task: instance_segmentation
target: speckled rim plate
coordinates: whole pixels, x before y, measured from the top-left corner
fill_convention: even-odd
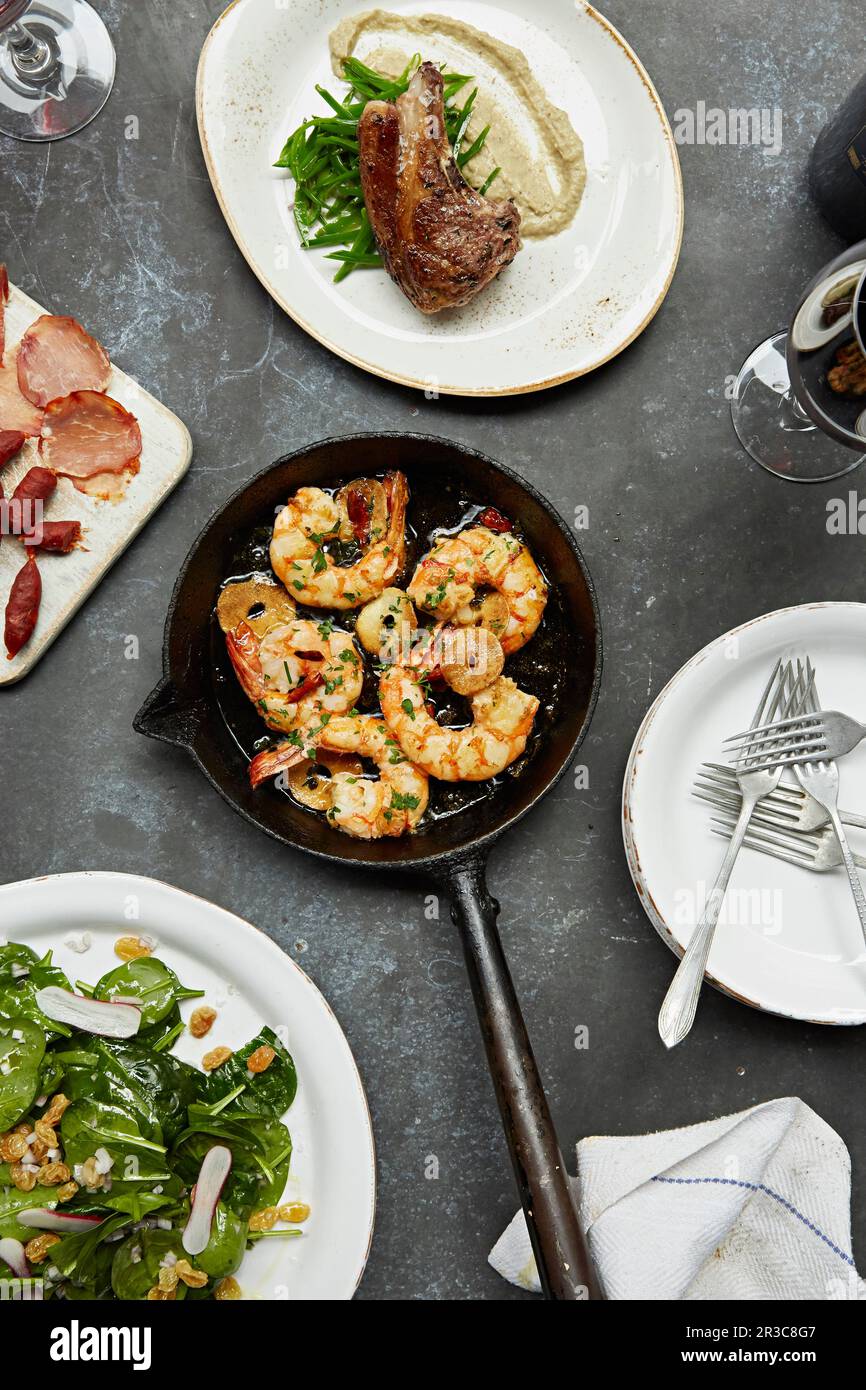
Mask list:
[[[806,651],[815,661],[823,706],[861,714],[866,686],[866,604],[818,603],[775,611],[724,634],[694,656],[669,682],[645,716],[630,753],[623,788],[623,834],[628,865],[645,913],[670,949],[680,956],[720,866],[726,842],[710,831],[710,810],[689,794],[698,766],[703,760],[723,762],[722,739],[747,726],[776,659]],[[845,871],[815,874],[745,848],[737,860],[729,892],[729,906],[715,936],[705,979],[747,1005],[787,1017],[840,1026],[866,1023],[866,951]],[[840,805],[853,811],[866,811],[866,749],[862,746],[840,762]],[[851,830],[852,848],[866,854],[866,832]]]
[[[197,115],[203,151],[213,187],[229,227],[249,265],[276,302],[312,336],[345,359],[383,378],[438,394],[497,396],[543,389],[587,373],[619,353],[643,331],[664,300],[676,266],[682,237],[683,193],[677,150],[660,99],[635,53],[602,15],[581,0],[449,0],[441,9],[525,51],[555,104],[567,110],[585,145],[589,181],[581,207],[568,230],[544,241],[526,241],[514,264],[465,308],[426,319],[414,309],[382,270],[354,273],[338,286],[331,283],[335,266],[320,252],[302,252],[290,212],[291,180],[286,172],[271,168],[289,132],[318,104],[314,84],[335,85],[328,58],[327,35],[343,16],[375,7],[374,0],[295,0],[278,6],[273,0],[236,0],[212,27],[197,69]],[[402,13],[437,13],[437,0],[408,2],[385,7]]]
[[[294,1057],[298,1074],[298,1094],[286,1118],[293,1140],[292,1170],[285,1200],[304,1200],[312,1209],[301,1239],[263,1241],[246,1254],[237,1276],[245,1299],[290,1300],[347,1300],[353,1296],[364,1270],[372,1238],[375,1210],[375,1158],[373,1132],[364,1089],[348,1043],[330,1007],[312,981],[268,936],[241,918],[205,900],[154,879],[107,871],[54,875],[0,886],[0,922],[5,939],[25,942],[41,953],[51,947],[69,978],[94,980],[118,963],[112,945],[119,935],[144,932],[157,938],[156,952],[192,987],[206,989],[206,1001],[217,1006],[218,1018],[207,1038],[195,1041],[187,1031],[172,1050],[183,1059],[199,1066],[203,1052],[219,1043],[238,1048],[265,1022],[281,1033]],[[92,946],[80,955],[64,943],[71,932],[91,934]],[[180,1009],[186,1019],[197,1001],[188,1001]]]

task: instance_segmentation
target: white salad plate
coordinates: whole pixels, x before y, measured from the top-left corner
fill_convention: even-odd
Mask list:
[[[817,687],[822,706],[866,719],[866,604],[820,603],[776,611],[728,632],[698,653],[672,678],[646,715],[632,748],[624,781],[623,828],[628,864],[644,909],[664,941],[679,955],[683,952],[722,862],[726,841],[710,831],[711,808],[692,796],[691,789],[701,762],[725,762],[723,739],[748,727],[777,658],[807,653],[815,663]],[[866,948],[845,870],[818,874],[743,847],[737,861],[708,962],[706,980],[745,1003],[779,1015],[827,1024],[850,1025],[866,1023]],[[866,745],[839,760],[841,808],[866,813]],[[849,840],[855,850],[866,854],[866,832],[852,828]]]
[[[202,899],[153,879],[120,873],[86,872],[52,876],[0,886],[0,931],[5,939],[23,942],[42,954],[51,947],[55,961],[70,978],[93,982],[119,963],[112,947],[118,936],[148,934],[156,939],[154,954],[172,968],[187,987],[205,989],[205,998],[180,1004],[185,1020],[198,1003],[210,1003],[219,1015],[208,1037],[197,1041],[186,1031],[172,1049],[176,1056],[198,1066],[205,1051],[217,1045],[242,1046],[266,1024],[279,1034],[293,1056],[298,1076],[297,1098],[284,1118],[294,1141],[290,1176],[284,1200],[308,1202],[312,1211],[300,1238],[262,1240],[246,1254],[237,1276],[245,1299],[292,1300],[350,1300],[362,1276],[371,1243],[375,1208],[375,1162],[373,1132],[363,1086],[345,1035],[325,999],[304,972],[269,938],[246,921]],[[79,954],[66,942],[86,932],[91,936],[90,949]]]
[[[99,501],[76,490],[68,479],[61,479],[44,512],[47,520],[81,520],[83,531],[81,546],[66,555],[38,554],[43,596],[33,637],[11,661],[0,650],[0,686],[16,683],[33,668],[117,560],[188,471],[192,457],[192,441],[185,423],[113,363],[107,393],[137,417],[141,431],[142,447],[139,473],[131,480],[123,497],[116,503]],[[7,351],[14,348],[26,330],[41,314],[66,311],[45,308],[12,285],[5,317]],[[24,560],[24,548],[8,539],[0,548],[0,612],[5,607],[11,586]],[[2,471],[3,489],[9,496],[28,469],[39,463],[38,441],[29,438],[20,452]],[[111,356],[111,344],[104,345]]]
[[[331,71],[327,37],[343,17],[377,8],[373,0],[236,0],[214,26],[203,48],[197,78],[197,111],[200,136],[210,178],[229,227],[251,268],[276,302],[311,335],[344,359],[380,376],[436,394],[496,396],[547,388],[590,371],[619,353],[647,326],[665,297],[678,259],[683,225],[683,190],[676,147],[660,99],[638,57],[606,19],[582,0],[455,0],[395,4],[383,8],[403,14],[446,13],[523,51],[553,104],[565,110],[584,143],[588,186],[570,227],[548,239],[526,239],[514,262],[469,305],[430,317],[418,313],[382,269],[356,271],[335,286],[335,265],[321,250],[303,251],[292,216],[293,183],[287,171],[272,168],[289,134],[309,115],[327,109],[314,87],[343,90]],[[435,62],[448,54],[424,53]]]

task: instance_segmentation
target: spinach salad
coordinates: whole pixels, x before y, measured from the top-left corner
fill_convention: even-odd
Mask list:
[[[292,1138],[282,1118],[294,1100],[298,1083],[292,1058],[277,1035],[267,1026],[238,1051],[216,1046],[202,1058],[202,1071],[174,1056],[171,1049],[187,1027],[196,1038],[206,1035],[219,1015],[213,1007],[197,1006],[187,1026],[180,1016],[179,1001],[201,997],[203,991],[190,989],[138,939],[126,937],[114,946],[123,962],[91,986],[79,980],[72,984],[46,953],[41,958],[26,944],[0,945],[0,1297],[14,1284],[13,1296],[97,1300],[237,1299],[243,1295],[235,1276],[248,1249],[261,1239],[297,1237],[310,1209],[300,1202],[281,1205],[292,1154]]]

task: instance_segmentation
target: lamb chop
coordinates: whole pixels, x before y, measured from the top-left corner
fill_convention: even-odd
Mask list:
[[[468,303],[510,263],[519,248],[520,213],[511,200],[493,201],[481,196],[466,183],[455,161],[445,128],[442,74],[435,65],[426,61],[418,68],[406,92],[393,103],[377,100],[368,102],[359,121],[361,186],[375,239],[389,273],[417,309],[427,315]]]

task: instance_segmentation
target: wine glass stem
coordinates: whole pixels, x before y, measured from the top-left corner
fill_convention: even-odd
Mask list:
[[[6,32],[5,37],[11,51],[13,65],[21,79],[32,81],[47,78],[57,65],[57,57],[49,43],[33,34],[22,23],[13,23]]]

